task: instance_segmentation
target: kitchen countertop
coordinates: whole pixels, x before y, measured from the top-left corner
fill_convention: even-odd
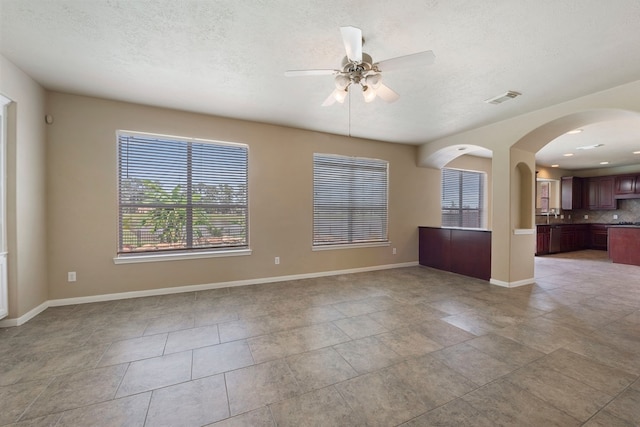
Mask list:
[[[617,223],[570,223],[540,224],[536,224],[536,226],[544,226],[559,227],[565,226],[588,225],[596,225],[610,227],[623,227],[636,228],[640,228],[640,222],[638,223],[629,224]]]

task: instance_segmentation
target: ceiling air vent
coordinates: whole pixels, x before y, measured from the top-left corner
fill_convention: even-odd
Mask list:
[[[506,101],[514,98],[521,95],[521,93],[514,91],[508,91],[505,93],[489,99],[484,100],[485,103],[494,104],[499,104]]]
[[[604,146],[604,144],[600,143],[598,144],[596,144],[585,146],[578,147],[575,149],[580,150],[588,150],[598,148]]]

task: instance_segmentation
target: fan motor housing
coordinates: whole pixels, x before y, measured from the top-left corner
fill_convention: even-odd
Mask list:
[[[373,62],[372,58],[369,54],[362,52],[362,61],[358,63],[352,62],[345,56],[342,61],[342,72],[348,75],[353,83],[359,83],[361,79],[365,77],[368,72],[373,70]]]

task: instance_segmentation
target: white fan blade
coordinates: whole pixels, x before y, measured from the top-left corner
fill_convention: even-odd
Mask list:
[[[394,102],[398,100],[400,96],[394,91],[385,85],[381,83],[377,89],[376,90],[376,95],[385,101],[390,103]]]
[[[338,73],[338,70],[322,69],[314,69],[310,70],[293,70],[285,71],[284,75],[288,77],[308,76],[331,75]]]
[[[431,51],[420,52],[412,54],[389,59],[380,62],[374,65],[381,71],[390,71],[402,68],[419,67],[433,64],[435,60],[435,54]]]
[[[347,56],[350,61],[360,63],[362,60],[362,33],[360,29],[355,27],[347,26],[349,27],[340,27],[341,32]]]
[[[323,107],[329,106],[333,105],[336,101],[336,97],[335,94],[337,91],[337,89],[333,91],[329,96],[322,104]]]

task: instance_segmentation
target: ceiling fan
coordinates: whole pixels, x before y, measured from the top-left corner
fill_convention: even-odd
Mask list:
[[[389,59],[374,63],[370,55],[362,51],[363,42],[362,31],[358,28],[350,26],[340,28],[346,55],[342,60],[342,69],[326,69],[290,70],[285,72],[285,77],[306,76],[335,75],[335,84],[336,88],[327,99],[323,102],[322,106],[330,106],[336,102],[343,103],[351,86],[361,86],[365,102],[372,102],[377,96],[387,102],[394,102],[400,97],[397,93],[382,83],[382,73],[402,68],[425,66],[433,63],[435,59],[434,53],[430,50]]]

